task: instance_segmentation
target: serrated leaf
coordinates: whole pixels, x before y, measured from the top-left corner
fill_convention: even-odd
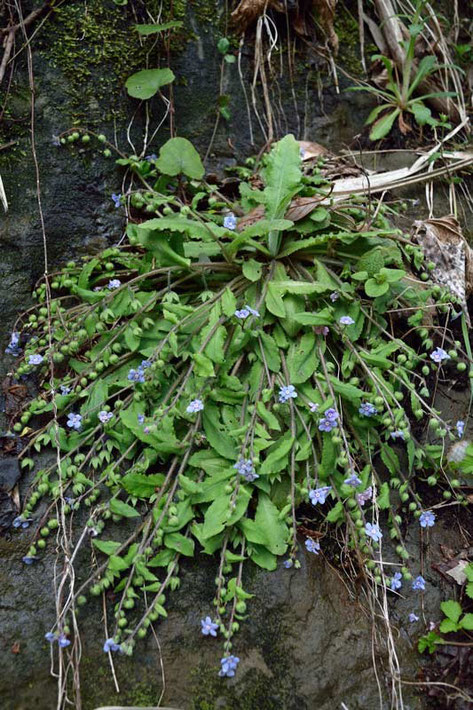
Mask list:
[[[270,219],[283,217],[290,201],[301,185],[301,161],[299,145],[293,135],[288,135],[275,144],[268,157],[266,167],[262,172],[262,177],[266,186],[263,192],[263,197],[266,209],[266,217]]]
[[[456,632],[458,629],[458,624],[452,620],[448,618],[441,621],[439,628],[440,632],[445,633]]]
[[[388,135],[391,130],[395,120],[400,113],[400,109],[395,109],[395,110],[385,115],[376,121],[373,126],[369,135],[370,139],[373,141],[379,140],[383,138]]]
[[[457,602],[453,600],[448,600],[441,603],[440,606],[442,611],[446,617],[456,623],[459,619],[461,615],[462,611],[461,605]]]
[[[462,628],[466,630],[471,631],[473,630],[473,613],[466,613],[462,618],[459,623],[461,627]]]
[[[213,449],[219,454],[227,459],[236,460],[236,451],[235,444],[226,432],[220,421],[219,410],[213,404],[207,404],[202,413],[203,427],[208,440]]]
[[[109,559],[108,568],[109,569],[114,572],[120,572],[125,570],[129,568],[130,564],[124,559],[118,556],[111,555]]]
[[[328,522],[335,523],[344,520],[345,516],[343,503],[340,501],[338,501],[325,517]]]
[[[222,296],[222,310],[225,316],[230,317],[234,315],[237,305],[236,299],[232,291],[228,288],[226,288]]]
[[[312,377],[318,366],[318,358],[316,354],[315,343],[315,335],[311,332],[306,333],[297,341],[291,346],[287,355],[287,364],[290,384],[300,384],[305,382]]]
[[[286,317],[286,313],[284,303],[281,294],[280,290],[278,290],[276,282],[271,281],[268,286],[265,298],[265,305],[269,312],[278,317],[282,318]]]
[[[377,503],[379,508],[383,510],[390,508],[390,490],[388,482],[384,482],[381,486],[377,498]]]

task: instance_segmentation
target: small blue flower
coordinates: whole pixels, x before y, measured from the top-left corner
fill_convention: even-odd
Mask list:
[[[224,219],[224,223],[223,223],[225,228],[230,230],[233,231],[236,229],[237,224],[237,220],[235,215],[231,211],[231,213],[227,215]]]
[[[23,563],[27,565],[30,565],[34,563],[37,559],[37,557],[31,556],[24,556],[22,559]]]
[[[308,551],[317,555],[319,554],[321,548],[320,543],[308,537],[305,541],[305,546]]]
[[[51,643],[55,642],[57,637],[55,636],[57,635],[52,632],[47,632],[45,635],[45,639],[50,643]]]
[[[260,477],[256,473],[251,459],[245,459],[241,456],[235,465],[233,467],[237,469],[238,473],[244,477],[246,481],[251,482],[255,480]]]
[[[119,208],[121,205],[122,194],[120,192],[119,194],[113,193],[111,196],[111,198],[115,206],[115,208]]]
[[[145,416],[142,414],[138,414],[137,416],[138,422],[141,426],[143,424],[145,420]]]
[[[318,403],[308,402],[308,404],[309,408],[312,413],[316,413],[317,412],[319,408],[319,404]]]
[[[457,434],[459,438],[462,438],[464,433],[465,423],[463,420],[457,420],[455,427],[456,425]]]
[[[354,319],[349,316],[343,316],[339,318],[339,323],[342,325],[352,325],[355,323]]]
[[[328,408],[323,414],[326,419],[333,422],[337,420],[338,420],[339,416],[338,412],[333,408]]]
[[[98,419],[104,424],[110,421],[113,416],[113,414],[114,413],[103,410],[98,413]]]
[[[369,501],[372,497],[372,488],[370,485],[365,491],[356,494],[356,498],[359,505],[363,507],[365,503]]]
[[[28,360],[28,364],[33,365],[38,365],[42,363],[43,361],[43,356],[39,354],[32,354],[34,355],[30,355]]]
[[[232,655],[221,658],[221,668],[219,672],[219,677],[233,677],[237,668],[240,659]]]
[[[51,144],[55,147],[61,147],[61,142],[59,136],[53,134],[51,140]]]
[[[280,387],[279,394],[278,398],[280,403],[286,403],[290,399],[295,399],[298,395],[296,391],[294,386],[290,384],[286,386]]]
[[[140,383],[144,383],[145,381],[145,377],[144,370],[140,367],[136,368],[138,369],[131,368],[128,374],[127,379],[133,382]]]
[[[151,161],[157,160],[157,155],[153,153],[145,157],[145,161],[146,160],[149,162],[153,162]]]
[[[321,419],[317,428],[321,431],[329,432],[333,430],[331,429],[337,428],[338,425],[336,421],[328,419],[326,417]]]
[[[420,575],[414,579],[414,580],[412,584],[412,588],[414,591],[425,590],[425,579]]]
[[[67,426],[78,431],[81,429],[82,419],[82,415],[73,413],[72,412],[68,414]]]
[[[242,308],[244,309],[236,310],[234,314],[236,318],[243,320],[247,318],[250,315],[250,311],[246,308]]]
[[[105,641],[103,648],[103,651],[106,653],[111,652],[115,652],[120,650],[120,645],[115,642],[113,638],[110,638]]]
[[[450,359],[450,355],[443,349],[439,347],[438,347],[430,354],[430,358],[436,363],[440,365],[443,360],[447,360]]]
[[[419,520],[421,527],[425,528],[429,527],[433,527],[435,524],[436,514],[432,511],[425,511],[420,515]]]
[[[359,410],[359,414],[366,417],[370,417],[376,415],[378,412],[377,408],[371,403],[367,402],[363,402],[360,406],[358,412]]]
[[[216,638],[219,625],[216,623],[212,622],[211,618],[208,615],[206,618],[201,620],[201,624],[202,628],[201,627],[202,634],[207,636],[210,635]]]
[[[400,572],[396,572],[391,580],[390,586],[391,590],[395,591],[396,590],[401,588],[402,584],[401,579],[402,581],[402,575]]]
[[[403,440],[404,442],[405,438],[405,434],[403,430],[398,430],[391,432],[390,437],[395,440],[399,438]]]
[[[332,292],[329,297],[332,302],[336,302],[337,301],[339,297],[339,293],[337,292]]]
[[[5,353],[17,357],[22,351],[19,345],[20,334],[14,330],[11,334],[10,340],[5,350]]]
[[[248,313],[255,317],[260,317],[260,315],[259,311],[253,308],[248,305],[245,305],[245,309],[250,312]]]
[[[140,364],[139,368],[146,369],[152,366],[152,362],[149,360],[143,360]]]
[[[314,506],[318,504],[324,504],[328,495],[333,488],[330,486],[323,486],[325,487],[320,487],[316,489],[310,490],[308,494],[311,502]]]
[[[199,399],[195,399],[190,402],[186,409],[187,413],[195,413],[204,409],[204,405],[202,401]]]
[[[351,486],[355,488],[362,484],[362,481],[356,474],[352,473],[352,475],[346,479],[344,481],[345,484]]]
[[[288,569],[292,568],[293,564],[294,564],[292,559],[288,559],[283,562],[283,566],[287,569]]]
[[[419,617],[414,613],[410,613],[408,617],[410,623],[414,623],[418,621],[419,619]]]
[[[72,388],[66,385],[61,384],[59,388],[61,393],[61,395],[65,396],[71,393],[72,392]]]
[[[70,645],[71,641],[63,634],[61,634],[58,638],[58,643],[61,648],[64,648]]]
[[[18,528],[20,527],[24,529],[28,528],[30,524],[30,520],[25,519],[21,516],[17,516],[13,521],[12,523],[13,527]]]
[[[147,425],[143,430],[144,434],[148,434],[150,433],[150,429]]]
[[[378,525],[376,524],[372,524],[368,522],[365,526],[365,532],[367,536],[371,538],[375,542],[379,542],[383,535]]]
[[[107,287],[109,290],[113,290],[118,289],[121,285],[121,281],[118,279],[111,279],[108,283]]]

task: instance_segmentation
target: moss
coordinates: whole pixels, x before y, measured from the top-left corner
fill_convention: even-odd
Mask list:
[[[339,39],[339,53],[338,60],[343,68],[355,77],[359,77],[365,75],[361,61],[361,54],[359,38],[359,25],[357,20],[349,10],[345,6],[341,6],[336,9],[334,27]],[[372,44],[367,44],[364,48],[365,56],[369,56],[377,50]]]

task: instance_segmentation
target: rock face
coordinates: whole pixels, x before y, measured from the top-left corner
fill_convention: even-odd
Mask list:
[[[249,618],[235,641],[234,653],[242,659],[235,680],[217,678],[221,648],[219,642],[201,637],[200,619],[210,613],[215,569],[207,557],[187,567],[181,589],[170,600],[168,618],[157,627],[159,646],[153,638],[139,644],[133,659],[115,658],[120,694],[116,696],[107,657],[101,652],[105,633],[97,604],[82,611],[82,708],[89,710],[105,705],[153,706],[159,701],[181,710],[315,710],[388,708],[389,683],[383,670],[385,648],[372,645],[372,621],[355,594],[325,560],[304,554],[300,571],[254,572],[244,587],[255,594]],[[134,2],[125,7],[108,0],[70,0],[49,17],[33,43],[33,65],[36,89],[36,139],[49,271],[81,253],[90,253],[120,239],[124,223],[123,214],[112,205],[111,192],[119,192],[122,177],[102,151],[80,143],[60,148],[53,145],[53,137],[77,122],[109,137],[116,135],[119,147],[128,152],[135,150],[127,141],[127,125],[138,105],[122,91],[126,76],[144,65],[146,53],[130,30]],[[0,649],[3,663],[0,684],[1,707],[7,710],[51,710],[56,704],[56,682],[50,675],[50,646],[43,640],[53,621],[53,559],[47,556],[32,567],[21,565],[29,540],[29,530],[0,539]],[[16,142],[13,150],[0,153],[0,169],[11,208],[0,224],[3,335],[2,351],[18,312],[29,305],[31,289],[44,270],[44,255],[29,132],[13,119],[28,116],[28,86],[24,55],[20,55],[12,86],[10,134]],[[198,0],[187,3],[176,0],[173,5],[187,28],[176,47],[170,46],[171,64],[176,74],[174,123],[178,134],[188,136],[204,154],[211,140],[216,118],[221,57],[215,45],[222,34],[224,1]],[[274,78],[270,92],[276,106],[275,132],[294,131],[299,138],[318,141],[336,150],[359,131],[371,107],[360,93],[338,95],[330,88],[324,92],[324,106],[319,102],[317,78],[322,69],[309,53],[298,58],[293,88],[287,75]],[[207,164],[219,170],[261,147],[265,140],[251,107],[252,131],[236,64],[227,65],[222,90],[229,98],[230,120],[220,118]],[[402,631],[397,649],[409,679],[415,676],[411,638]],[[9,490],[18,474],[14,459],[5,459],[0,465],[1,489]],[[129,137],[139,153],[143,126],[143,112],[138,112]],[[251,79],[252,39],[243,50],[243,67],[246,79]],[[163,102],[152,101],[152,117],[155,125],[163,116]],[[420,701],[408,686],[405,708],[421,708]],[[149,149],[156,152],[169,133],[167,123]],[[6,355],[0,365],[3,375],[11,366],[12,358]],[[378,667],[379,689],[373,670],[373,657]],[[2,511],[11,504],[2,492]],[[36,4],[24,2],[25,14]],[[255,104],[262,113],[260,93]]]

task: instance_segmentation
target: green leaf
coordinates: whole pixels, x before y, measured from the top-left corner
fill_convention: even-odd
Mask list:
[[[192,179],[200,180],[204,177],[205,171],[203,164],[198,153],[190,141],[185,138],[179,137],[169,139],[161,148],[158,159],[156,162],[157,167],[163,174],[173,176],[183,174]]]
[[[225,316],[230,317],[234,316],[237,305],[236,299],[232,291],[228,288],[226,288],[222,296],[221,302],[222,304],[222,310]]]
[[[265,547],[261,545],[256,544],[252,544],[251,552],[249,556],[251,557],[252,561],[260,567],[269,571],[274,571],[277,567],[277,557],[272,553]]]
[[[306,382],[315,372],[319,362],[316,354],[315,343],[315,335],[311,332],[304,334],[299,340],[292,344],[287,355],[287,365],[289,373],[289,381],[293,384],[300,384]]]
[[[389,445],[385,444],[381,444],[380,454],[383,462],[386,467],[391,475],[397,475],[400,470],[400,464],[399,459],[396,453]]]
[[[462,618],[459,623],[460,623],[460,627],[466,630],[471,631],[473,630],[473,613],[466,613]]]
[[[381,486],[379,492],[377,496],[377,501],[378,507],[382,510],[390,508],[390,490],[388,482],[384,482]]]
[[[111,498],[109,506],[111,511],[116,514],[127,518],[140,517],[140,513],[136,509],[124,502],[116,498]]]
[[[364,287],[366,295],[372,298],[375,298],[384,294],[389,290],[389,286],[388,282],[379,283],[373,278],[369,278],[365,283]]]
[[[271,281],[268,286],[265,298],[265,304],[267,309],[274,315],[283,319],[286,315],[286,313],[283,300],[282,299],[281,292],[278,290],[276,282]]]
[[[113,555],[120,547],[121,543],[112,541],[105,541],[93,539],[93,545],[102,552],[107,555]]]
[[[219,364],[223,364],[225,360],[225,347],[227,336],[226,328],[223,325],[218,327],[205,349],[205,353],[212,362]],[[206,337],[205,331],[202,335]]]
[[[216,452],[225,458],[232,460],[236,460],[236,450],[235,445],[220,423],[219,410],[213,404],[207,404],[202,413],[204,431],[210,444]]]
[[[285,553],[287,548],[286,538],[287,536],[287,527],[285,523],[279,519],[279,510],[272,502],[268,495],[260,490],[255,520],[242,519],[239,524],[243,531],[247,540],[257,544],[262,544],[271,552],[276,555],[281,555]]]
[[[372,141],[380,140],[381,139],[388,135],[391,130],[395,120],[400,113],[400,109],[395,109],[395,110],[385,115],[376,121],[372,128],[369,136]]]
[[[344,507],[342,502],[338,501],[325,517],[328,522],[335,523],[341,521],[345,519]]]
[[[262,420],[266,423],[269,428],[273,430],[280,431],[281,429],[280,424],[276,416],[265,407],[264,403],[260,400],[257,404],[257,410],[258,414]]]
[[[261,279],[262,273],[262,264],[254,259],[244,260],[242,268],[243,274],[248,281],[256,282]]]
[[[473,563],[469,563],[463,570],[465,574],[468,581],[473,582]]]
[[[162,234],[156,226],[156,222],[161,227],[166,228],[157,220],[150,220],[138,226],[131,223],[129,223],[126,230],[129,237],[133,237],[149,251],[153,254],[158,266],[168,266],[179,265],[187,268],[191,263],[190,259],[184,256],[184,245],[183,238],[181,234],[172,233]]]
[[[266,218],[271,219],[283,217],[289,202],[301,185],[301,161],[299,144],[292,135],[287,135],[275,145],[268,156],[266,168],[262,172],[262,177],[266,186],[263,193],[263,197],[266,208]]]
[[[202,531],[202,537],[204,540],[215,536],[223,530],[231,514],[230,507],[231,494],[219,496],[207,509],[205,513]]]
[[[175,556],[175,550],[171,549],[163,549],[148,562],[148,567],[166,567],[174,560]]]
[[[345,382],[343,382],[334,376],[329,374],[329,379],[335,392],[336,393],[341,395],[345,399],[355,405],[357,405],[360,399],[364,396],[364,392],[355,386]]]
[[[147,100],[156,94],[162,86],[166,85],[173,82],[175,78],[174,73],[168,68],[162,69],[147,69],[137,72],[129,77],[126,82],[125,86],[130,96],[143,100]]]
[[[452,600],[441,602],[440,606],[442,611],[447,618],[456,623],[459,619],[461,615],[462,611],[461,605],[457,602]]]
[[[212,362],[207,356],[202,353],[195,353],[192,357],[195,363],[194,368],[195,374],[200,377],[214,377],[215,375],[214,367]]]
[[[279,350],[272,336],[262,331],[261,330],[260,336],[265,360],[270,371],[277,373],[279,373],[281,369],[281,363]]]
[[[121,482],[122,487],[131,495],[140,498],[150,498],[163,483],[165,478],[163,474],[153,474],[147,475],[131,472],[124,476]]]
[[[111,555],[109,559],[108,568],[109,569],[114,572],[120,572],[125,570],[129,568],[130,564],[124,559],[118,556]]]
[[[303,325],[314,326],[319,326],[328,325],[332,324],[334,319],[332,314],[328,308],[324,308],[317,312],[309,313],[305,312],[294,313],[293,317],[295,321]]]
[[[176,29],[182,27],[183,23],[182,21],[169,21],[169,22],[158,24],[141,24],[135,25],[135,29],[136,29],[138,33],[145,36],[163,32],[172,29]]]
[[[192,557],[194,554],[194,550],[195,546],[194,541],[186,537],[180,533],[172,533],[164,535],[164,543],[165,547],[172,549],[183,555]]]
[[[459,629],[459,625],[451,619],[448,618],[443,620],[440,624],[439,629],[442,633],[448,633],[455,632]]]
[[[201,469],[210,476],[221,473],[222,469],[228,466],[228,461],[218,456],[213,452],[209,450],[202,451],[198,451],[191,456],[188,463],[195,468]]]
[[[294,443],[294,438],[289,431],[273,445],[265,460],[261,466],[258,472],[261,475],[265,475],[277,473],[285,468],[288,463],[288,455]]]

